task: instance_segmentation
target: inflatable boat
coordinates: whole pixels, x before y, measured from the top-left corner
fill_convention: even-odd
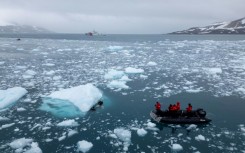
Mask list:
[[[206,117],[206,111],[205,111],[202,109],[198,109],[190,112],[184,111],[186,110],[172,111],[168,111],[154,110],[150,112],[150,115],[153,120],[159,123],[176,124],[201,124],[208,123],[212,120],[207,118]]]

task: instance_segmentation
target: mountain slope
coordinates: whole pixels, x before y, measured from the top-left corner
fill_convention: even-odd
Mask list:
[[[216,23],[203,27],[194,27],[186,30],[173,32],[169,34],[245,34],[245,17],[243,18],[229,22],[220,22]]]
[[[7,25],[3,26],[0,26],[0,33],[10,33],[8,34],[15,33],[50,33],[50,31],[43,28],[38,27],[34,26],[24,25]]]

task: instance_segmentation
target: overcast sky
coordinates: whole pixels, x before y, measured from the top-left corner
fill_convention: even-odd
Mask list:
[[[219,21],[229,21],[245,17],[245,0],[0,0],[0,25],[3,25],[11,23],[40,26],[47,29],[55,32],[72,33],[84,33],[90,31],[95,30],[101,33],[110,34],[125,34],[129,33],[142,34],[158,34],[181,30],[195,26],[204,26]]]

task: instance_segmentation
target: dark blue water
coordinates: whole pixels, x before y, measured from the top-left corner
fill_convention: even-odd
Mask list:
[[[75,34],[47,34],[43,35],[1,35],[0,42],[0,90],[5,90],[12,87],[21,86],[28,90],[28,93],[5,111],[0,112],[0,116],[9,118],[9,121],[0,121],[0,127],[13,123],[10,127],[0,129],[0,152],[15,152],[8,144],[19,138],[30,138],[37,142],[42,152],[77,152],[77,142],[83,140],[90,142],[94,145],[89,152],[175,152],[171,148],[171,144],[179,144],[184,148],[178,152],[244,152],[245,140],[244,122],[245,94],[245,36],[221,35],[205,35],[201,36],[179,35],[110,35],[89,37]],[[71,117],[61,117],[40,109],[43,103],[43,97],[62,88],[68,88],[88,83],[92,83],[103,92],[104,106],[83,116]],[[212,119],[211,124],[201,125],[189,132],[186,128],[190,125],[179,125],[159,124],[151,121],[149,114],[154,107],[155,101],[160,101],[164,110],[170,105],[180,100],[182,109],[185,109],[188,103],[192,103],[194,109],[202,108],[206,110],[208,118]],[[107,86],[114,80],[109,80],[104,77],[110,69],[122,71],[132,80],[124,83],[130,88],[126,89],[111,88]],[[122,128],[131,132],[130,142],[125,142],[119,138],[112,138],[113,131],[118,128]],[[56,125],[68,118],[76,121],[80,125],[75,127],[60,127]],[[143,69],[144,73],[129,74],[124,71],[128,67]],[[141,138],[136,132],[141,128],[145,129],[148,133]],[[37,73],[30,78],[24,77],[29,69]],[[70,137],[67,136],[70,130],[74,130],[78,133]],[[149,122],[156,123],[156,128],[149,128]],[[128,151],[124,151],[125,143],[129,143]],[[29,144],[23,148],[22,152],[31,148]],[[26,111],[18,112],[17,108],[26,108]],[[199,140],[200,134],[206,140]],[[67,137],[63,140],[59,141],[63,135]],[[157,65],[150,65],[149,62],[155,62]],[[21,38],[21,41],[16,41],[16,38]],[[49,127],[46,131],[43,127]],[[48,138],[53,141],[47,142]]]

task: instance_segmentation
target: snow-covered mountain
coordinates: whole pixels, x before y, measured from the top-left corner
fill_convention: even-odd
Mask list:
[[[193,27],[189,29],[181,31],[178,31],[170,33],[171,34],[245,34],[245,17],[243,18],[229,22],[220,22],[216,23],[203,27]]]
[[[46,29],[39,27],[35,26],[23,25],[19,25],[13,24],[15,25],[7,25],[1,26],[0,24],[0,33],[11,33],[9,34],[14,33],[50,33],[50,31]]]

